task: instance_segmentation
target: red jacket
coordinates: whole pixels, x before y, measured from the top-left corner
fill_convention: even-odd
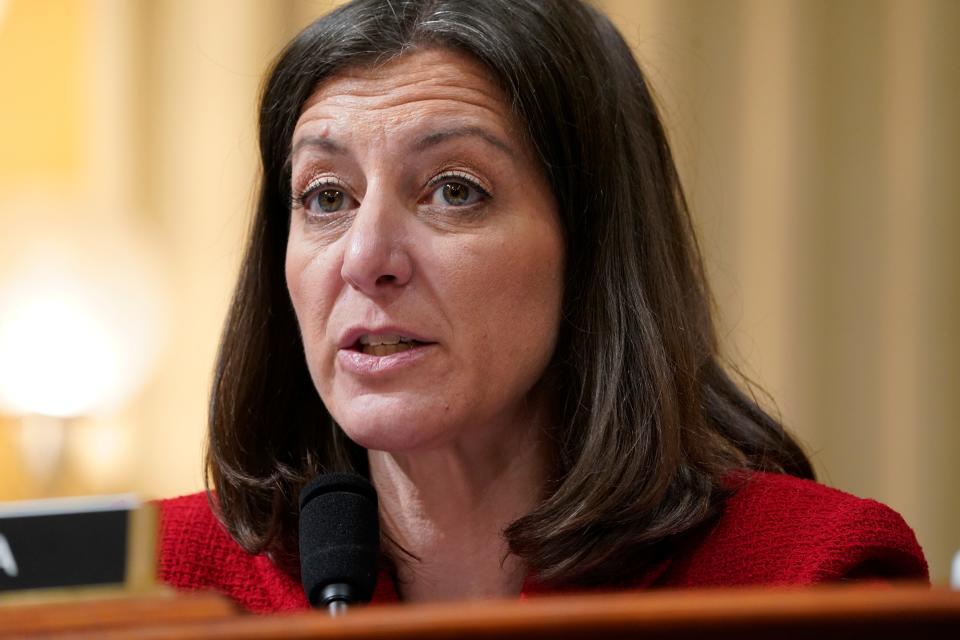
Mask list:
[[[928,568],[912,530],[897,513],[875,501],[861,499],[819,484],[784,475],[753,473],[727,501],[722,514],[712,528],[637,578],[635,587],[691,587],[788,584],[799,585],[858,578],[904,578],[928,580]],[[263,613],[304,609],[309,607],[298,579],[281,571],[262,555],[254,556],[243,551],[215,518],[203,493],[196,494],[160,501],[159,575],[164,582],[183,590],[211,589],[224,593],[248,610]],[[393,580],[384,571],[378,582],[373,602],[397,601]],[[527,579],[520,597],[550,591]]]

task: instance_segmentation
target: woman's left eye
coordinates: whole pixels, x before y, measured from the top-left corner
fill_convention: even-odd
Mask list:
[[[433,183],[437,186],[430,196],[430,204],[438,206],[444,206],[461,207],[475,204],[489,197],[489,193],[473,181],[459,176],[455,178],[447,177],[441,177]]]

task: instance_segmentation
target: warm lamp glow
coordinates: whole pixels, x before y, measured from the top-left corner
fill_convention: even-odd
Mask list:
[[[6,208],[20,212],[20,226],[0,242],[0,262],[9,266],[0,270],[0,412],[66,417],[98,415],[118,408],[144,383],[159,356],[164,326],[164,297],[148,237],[119,223],[95,224],[80,211],[71,218],[57,218],[43,209],[43,203],[11,202]],[[56,211],[76,211],[67,203],[46,204]]]
[[[77,286],[64,290],[35,291],[29,296],[10,301],[0,319],[0,401],[15,413],[34,413],[63,417],[83,415],[112,402],[118,391],[125,388],[124,374],[126,368],[117,338],[108,332],[108,325]]]
[[[117,484],[125,468],[132,436],[130,425],[116,423],[117,412],[146,381],[161,353],[167,299],[153,235],[136,224],[137,217],[98,209],[83,209],[83,195],[64,195],[42,186],[22,196],[0,201],[0,211],[6,218],[0,238],[0,414],[19,415],[19,453],[25,469],[36,484],[35,492],[59,492],[57,477],[65,463],[81,472],[88,486],[102,488]]]

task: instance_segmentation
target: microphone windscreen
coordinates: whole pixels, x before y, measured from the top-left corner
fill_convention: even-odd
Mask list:
[[[305,486],[300,494],[299,544],[302,582],[307,596],[313,606],[321,605],[321,594],[324,588],[332,584],[347,583],[353,588],[355,601],[366,602],[371,599],[378,575],[379,561],[379,523],[376,491],[367,479],[355,474],[332,473],[319,476]]]

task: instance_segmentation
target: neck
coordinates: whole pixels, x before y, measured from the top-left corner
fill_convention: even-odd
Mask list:
[[[503,532],[511,523],[529,512],[541,498],[546,472],[546,461],[542,433],[542,421],[536,419],[504,428],[485,430],[486,437],[423,452],[392,453],[369,450],[370,473],[379,495],[381,516],[386,533],[399,548],[392,551],[398,572],[398,593],[407,601],[452,600],[516,596],[520,591],[526,571],[524,563],[509,551]]]

